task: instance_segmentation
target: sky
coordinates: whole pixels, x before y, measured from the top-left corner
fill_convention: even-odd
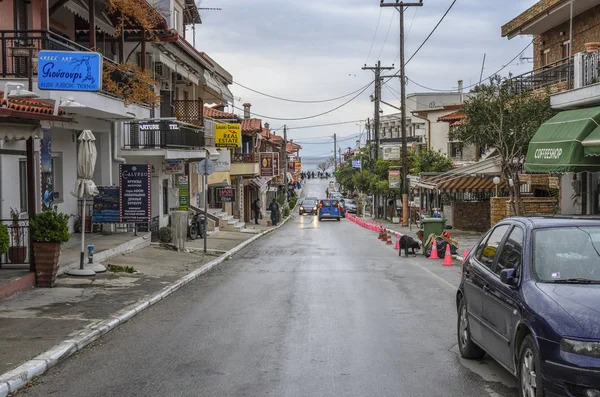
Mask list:
[[[373,116],[373,105],[368,96],[374,92],[372,85],[362,92],[361,88],[373,82],[374,72],[360,69],[365,65],[374,66],[380,59],[383,66],[399,65],[399,13],[393,8],[381,8],[377,0],[200,0],[200,8],[218,7],[221,11],[201,10],[203,24],[196,27],[196,46],[232,74],[234,81],[262,93],[293,100],[314,101],[341,97],[352,92],[356,94],[332,101],[320,103],[295,103],[278,100],[253,92],[234,83],[230,88],[235,98],[235,106],[241,108],[243,103],[252,103],[251,111],[282,136],[282,126],[287,124],[288,138],[303,145],[302,157],[332,156],[334,132],[343,151],[354,145],[359,134],[364,131],[364,123],[355,122],[328,127],[294,128],[367,119]],[[439,27],[419,52],[406,66],[407,77],[424,86],[435,89],[453,90],[461,78],[466,87],[479,81],[483,58],[486,53],[484,78],[493,74],[506,65],[501,75],[526,73],[532,69],[531,59],[516,60],[506,66],[513,57],[517,56],[533,39],[529,36],[519,36],[511,40],[501,37],[501,26],[534,4],[537,0],[457,0]],[[422,43],[454,0],[423,0],[423,7],[412,7],[405,11],[406,53],[407,60]],[[393,104],[399,104],[400,80],[393,79],[382,89],[382,99]],[[409,81],[406,94],[428,91]],[[524,58],[532,58],[532,45],[522,54]],[[395,109],[382,105],[385,114],[396,113]],[[302,119],[332,110],[342,105],[339,109],[318,117]]]

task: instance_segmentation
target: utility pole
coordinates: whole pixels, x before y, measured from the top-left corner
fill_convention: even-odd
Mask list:
[[[287,198],[288,186],[287,175],[288,171],[288,167],[287,148],[287,127],[288,126],[284,125],[283,132],[284,136],[283,149],[283,154],[282,154],[284,162],[284,169],[283,176],[284,180],[285,192],[285,194]]]
[[[336,152],[337,146],[336,139],[336,135],[335,132],[333,137],[334,139],[334,152],[333,150],[334,156],[334,168],[333,173],[334,171],[334,174],[337,169],[337,150]]]
[[[375,92],[373,100],[374,100],[374,141],[375,139],[374,157],[372,157],[376,160],[378,159],[379,143],[380,117],[381,85],[381,70],[393,70],[395,66],[389,67],[382,67],[380,60],[375,67],[367,67],[366,65],[361,69],[366,70],[373,70],[375,74]],[[379,208],[378,203],[377,196],[375,196],[374,201],[376,210]]]
[[[402,214],[403,226],[408,226],[409,221],[408,194],[409,193],[408,178],[407,146],[406,137],[406,109],[405,105],[406,93],[405,61],[404,46],[404,14],[405,8],[415,6],[419,7],[423,5],[423,0],[421,0],[417,3],[405,3],[398,0],[394,3],[384,3],[384,0],[381,0],[380,7],[394,7],[400,14],[400,33],[399,37],[400,41],[400,76],[401,96],[400,100],[401,114],[402,151]]]
[[[367,134],[368,150],[369,156],[370,170],[372,173],[372,169],[373,149],[372,151],[373,146],[371,134],[370,120],[368,117],[367,122]]]

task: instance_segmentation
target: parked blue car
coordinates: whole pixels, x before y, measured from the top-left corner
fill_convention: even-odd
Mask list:
[[[588,220],[568,218],[509,218],[494,226],[469,253],[463,264],[462,280],[456,296],[458,312],[457,330],[460,354],[465,358],[478,359],[488,354],[519,379],[521,396],[525,397],[558,396],[581,397],[600,397],[600,220]]]
[[[318,220],[321,221],[324,219],[335,219],[340,222],[341,215],[340,204],[338,200],[332,199],[323,199],[319,201]]]

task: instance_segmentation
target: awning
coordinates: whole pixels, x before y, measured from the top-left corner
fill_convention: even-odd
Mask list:
[[[194,84],[198,85],[200,81],[199,77],[192,73],[182,66],[177,64],[177,62],[170,57],[163,53],[157,52],[157,61],[163,63],[168,68],[174,72],[176,72]]]
[[[600,171],[600,160],[589,156],[598,150],[591,148],[600,144],[596,137],[600,137],[600,132],[594,133],[600,125],[600,107],[589,108],[565,111],[561,112],[540,126],[529,144],[525,165],[526,172],[543,173],[556,173],[589,171],[593,172]],[[587,158],[583,143],[589,136],[589,141],[584,145],[589,147]]]
[[[216,148],[212,147],[205,147],[205,148],[208,153],[211,160],[214,160],[218,158],[219,156],[219,152]]]
[[[481,176],[458,176],[454,178],[440,182],[437,184],[432,184],[430,179],[424,178],[416,185],[419,187],[432,190],[436,189],[440,192],[450,193],[465,192],[484,192],[493,191],[497,188],[493,181],[494,177],[500,175],[483,175]],[[506,180],[502,177],[498,187],[501,191],[506,188]]]
[[[206,70],[205,69],[204,74],[205,86],[210,89],[219,94],[221,94],[221,91],[218,83],[216,78],[214,77],[210,71]]]
[[[225,100],[229,103],[233,103],[233,95],[225,83],[223,82],[217,77],[215,79],[218,85],[223,98]]]
[[[269,177],[258,177],[250,180],[249,184],[253,186],[259,190],[261,192],[267,191],[266,190],[268,186],[268,182],[273,178]]]
[[[0,140],[11,141],[22,140],[26,140],[32,137],[35,139],[40,139],[42,135],[42,128],[38,125],[24,125],[5,123],[0,123]]]
[[[98,2],[95,7],[96,15],[95,22],[97,28],[110,35],[115,37],[115,28],[107,14],[100,8],[101,4]],[[89,8],[88,3],[80,0],[70,0],[65,3],[64,6],[71,11],[71,12],[87,21],[89,24]]]
[[[582,144],[584,148],[584,152],[585,156],[600,156],[600,127],[598,127],[589,135],[583,140]]]

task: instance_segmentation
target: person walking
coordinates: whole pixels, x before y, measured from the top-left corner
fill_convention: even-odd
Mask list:
[[[259,224],[260,212],[260,200],[256,199],[253,203],[253,207],[255,223],[257,225]]]
[[[279,205],[276,200],[274,197],[269,207],[269,209],[271,212],[271,221],[273,226],[276,226],[278,222],[279,209]]]

